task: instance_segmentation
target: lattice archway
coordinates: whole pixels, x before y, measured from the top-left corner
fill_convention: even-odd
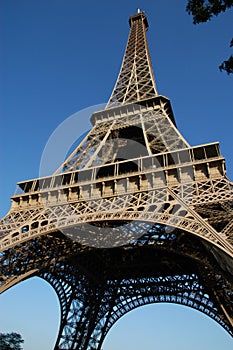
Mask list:
[[[151,282],[151,289],[156,288],[157,283],[160,284],[155,294],[151,293],[151,290],[145,291],[145,287],[142,285],[142,295],[136,295],[129,298],[121,299],[113,311],[107,325],[104,337],[105,338],[107,334],[114,325],[118,321],[132,310],[137,309],[143,306],[160,303],[169,303],[186,306],[193,309],[197,310],[206,315],[215,321],[221,326],[230,334],[232,335],[232,333],[228,327],[218,314],[218,312],[210,298],[210,296],[203,291],[203,287],[198,283],[198,277],[194,275],[188,276],[179,276],[169,277],[152,281],[144,281],[145,285],[149,282]],[[180,284],[180,292],[176,295],[171,295],[172,286],[179,284]],[[171,289],[166,295],[166,290],[169,284]],[[165,282],[162,287],[161,282]]]
[[[204,259],[200,254],[207,255],[199,238],[190,237],[190,241],[182,232],[172,232],[170,236],[164,237],[164,227],[156,225],[157,237],[156,232],[145,235],[138,240],[136,246],[119,247],[111,249],[93,249],[83,257],[77,255],[59,262],[55,266],[40,271],[40,276],[48,281],[55,290],[60,300],[61,312],[60,328],[55,350],[67,349],[72,350],[100,350],[107,333],[120,318],[132,310],[144,305],[159,303],[170,303],[183,305],[198,310],[213,319],[225,329],[229,334],[233,334],[230,322],[225,311],[221,309],[222,301],[219,297],[231,300],[231,295],[224,295],[228,287],[225,278],[215,272],[214,261],[209,254],[208,259]],[[197,260],[201,262],[198,269],[194,266]],[[179,239],[173,239],[176,233]],[[213,290],[218,290],[218,294]]]
[[[172,276],[168,276],[164,278],[146,278],[135,280],[127,280],[121,282],[120,286],[110,282],[104,294],[110,298],[107,304],[111,305],[111,309],[106,306],[101,310],[97,318],[97,322],[89,340],[90,344],[86,344],[86,348],[100,350],[108,332],[119,319],[131,311],[146,305],[161,303],[169,303],[186,306],[199,311],[213,319],[231,335],[233,334],[229,327],[219,315],[219,310],[216,308],[209,295],[205,293],[203,286],[200,285],[198,277],[194,275]],[[43,277],[53,286],[58,295],[61,305],[61,326],[55,350],[66,349],[66,343],[68,349],[78,349],[76,341],[73,341],[74,334],[67,324],[63,324],[69,314],[69,322],[74,330],[83,315],[83,309],[87,306],[82,298],[74,300],[74,296],[77,292],[77,290],[60,281],[53,276],[46,273]],[[70,347],[71,340],[74,345]],[[82,282],[79,287],[83,286]],[[66,328],[65,333],[63,327]],[[82,287],[79,291],[82,292]],[[63,346],[61,349],[59,345]],[[174,294],[171,294],[173,290]]]

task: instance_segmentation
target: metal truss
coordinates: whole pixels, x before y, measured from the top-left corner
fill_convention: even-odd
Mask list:
[[[107,250],[94,250],[83,255],[78,265],[73,262],[80,257],[77,256],[57,264],[55,272],[41,271],[41,276],[45,279],[55,288],[61,303],[61,327],[55,349],[96,349],[100,350],[104,339],[109,330],[118,319],[133,309],[151,303],[166,302],[180,304],[199,310],[215,320],[232,335],[232,329],[230,319],[226,318],[225,309],[226,305],[232,298],[232,285],[219,275],[218,268],[199,240],[190,240],[180,231],[168,233],[165,227],[160,225],[156,225],[142,237],[126,248]],[[87,261],[89,265],[88,273],[86,273]],[[195,242],[196,249],[192,249]]]
[[[142,154],[148,155],[187,148],[189,147],[188,142],[184,139],[175,126],[171,117],[167,110],[170,106],[169,100],[159,95],[156,99],[152,99],[146,106],[136,104],[128,105],[124,110],[124,116],[121,115],[122,111],[121,108],[116,108],[109,111],[104,111],[99,115],[93,115],[93,121],[97,122],[81,143],[58,169],[55,173],[65,172],[73,170],[86,169],[92,166],[102,165],[116,160],[123,157],[123,159],[132,159]],[[129,139],[129,132],[132,136]]]
[[[144,13],[140,12],[130,18],[130,34],[121,70],[113,92],[105,110],[95,112],[91,118],[93,128],[61,166],[51,176],[20,182],[9,212],[0,222],[0,293],[23,280],[35,275],[45,278],[57,292],[61,307],[61,320],[59,334],[54,350],[100,350],[106,334],[115,322],[127,312],[142,305],[158,302],[169,302],[190,306],[208,315],[221,325],[229,334],[233,335],[233,263],[233,193],[232,184],[226,176],[225,161],[220,152],[218,143],[214,143],[191,147],[177,129],[169,99],[157,94],[146,40],[147,20]]]
[[[117,81],[107,105],[107,109],[115,105],[144,100],[156,96],[157,94],[150,57],[146,36],[146,31],[148,28],[148,23],[145,14],[142,12],[130,18],[130,26],[131,28],[125,53],[121,69]]]

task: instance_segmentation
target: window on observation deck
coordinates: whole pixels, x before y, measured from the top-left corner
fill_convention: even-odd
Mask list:
[[[51,182],[52,178],[50,177],[46,178],[42,178],[40,181],[40,187],[41,189],[45,189],[50,188],[51,184]]]
[[[208,158],[218,157],[219,156],[219,152],[218,145],[216,144],[214,145],[205,146],[205,149],[207,157]]]
[[[198,147],[200,148],[195,148],[193,149],[194,159],[197,160],[202,160],[206,158],[205,156],[204,147]]]

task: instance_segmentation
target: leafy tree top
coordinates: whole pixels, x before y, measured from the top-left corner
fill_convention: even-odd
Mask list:
[[[21,344],[24,342],[20,334],[13,332],[11,333],[0,333],[0,350],[22,350]]]
[[[196,24],[203,22],[206,22],[212,19],[213,16],[217,16],[221,13],[224,12],[232,7],[233,7],[233,0],[188,0],[188,2],[186,8],[187,12],[193,16],[193,23]],[[228,60],[224,61],[219,67],[220,71],[224,70],[229,74],[233,74],[233,56],[231,55]],[[233,38],[230,43],[230,47],[232,47],[233,45]]]
[[[214,16],[216,16],[222,12],[226,12],[225,11],[233,6],[233,0],[189,0],[186,9],[189,14],[192,14],[194,24],[200,23],[202,22],[206,22],[212,18]]]

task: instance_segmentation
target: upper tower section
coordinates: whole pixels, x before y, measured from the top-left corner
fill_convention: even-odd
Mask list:
[[[119,75],[111,96],[107,104],[106,108],[121,105],[132,102],[136,103],[143,100],[158,96],[157,92],[152,67],[148,46],[146,35],[146,32],[148,28],[148,22],[145,13],[138,10],[138,13],[130,17],[129,21],[130,27],[130,31],[125,53]]]

